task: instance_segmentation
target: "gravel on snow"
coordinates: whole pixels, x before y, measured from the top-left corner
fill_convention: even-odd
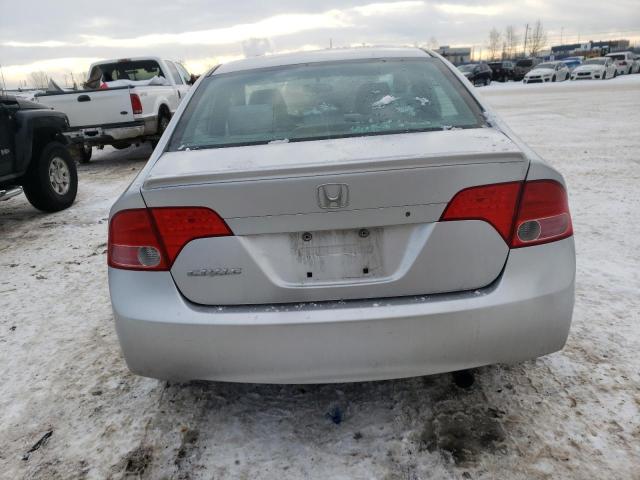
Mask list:
[[[108,208],[151,154],[148,147],[97,152],[93,163],[81,166],[78,202],[68,211],[47,215],[37,212],[21,197],[0,204],[0,477],[39,479],[113,478],[266,479],[330,478],[335,479],[518,478],[640,478],[640,214],[640,75],[605,81],[534,86],[494,84],[477,90],[534,149],[565,174],[569,187],[578,255],[576,305],[571,333],[564,351],[517,365],[479,368],[475,385],[466,390],[454,386],[449,375],[355,384],[296,386],[208,383],[171,384],[131,375],[124,364],[113,328],[106,279],[105,256]]]

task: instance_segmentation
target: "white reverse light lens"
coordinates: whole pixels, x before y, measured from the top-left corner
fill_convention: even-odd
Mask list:
[[[161,258],[160,253],[155,247],[146,246],[138,248],[137,256],[138,260],[142,266],[149,267],[154,267],[160,264]]]
[[[535,240],[539,238],[541,231],[541,227],[539,221],[533,220],[522,223],[519,227],[517,233],[519,239],[523,242],[530,242]]]

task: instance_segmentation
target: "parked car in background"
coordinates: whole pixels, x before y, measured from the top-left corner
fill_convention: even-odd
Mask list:
[[[585,62],[571,72],[571,80],[609,79],[617,76],[617,70],[614,62],[611,57],[598,57],[585,60]]]
[[[570,73],[567,65],[560,61],[553,61],[551,62],[546,62],[538,64],[535,68],[529,71],[525,76],[523,80],[524,83],[536,83],[557,82],[564,81],[570,78]]]
[[[473,85],[484,85],[486,86],[490,84],[492,79],[492,71],[490,67],[485,63],[479,63],[475,64],[467,64],[459,66],[458,69]]]
[[[24,99],[0,95],[0,200],[7,200],[23,192],[31,204],[38,209],[47,212],[55,212],[69,207],[75,200],[78,183],[76,164],[68,149],[68,141],[64,134],[69,129],[68,121],[65,115]]]
[[[90,161],[91,146],[112,145],[119,150],[133,144],[149,140],[155,143],[167,126],[171,117],[190,88],[191,77],[180,63],[154,57],[141,57],[101,61],[91,65],[87,82],[89,89],[70,92],[47,92],[36,97],[37,102],[67,114],[70,124],[70,133],[78,137],[89,147],[86,151],[82,161]]]
[[[518,81],[522,80],[527,73],[542,61],[537,58],[527,58],[525,59],[521,59],[516,61],[514,69],[514,80]]]
[[[617,73],[618,75],[627,74],[637,73],[640,68],[640,62],[636,62],[635,55],[631,52],[625,51],[627,52],[620,52],[610,53],[606,55],[614,60],[616,67]]]
[[[561,349],[568,335],[574,300],[575,256],[567,194],[562,176],[523,144],[486,106],[454,67],[434,53],[412,48],[358,48],[255,57],[222,65],[201,77],[180,115],[161,140],[145,168],[114,204],[110,214],[108,248],[109,284],[116,329],[128,367],[136,374],[165,379],[282,383],[347,382],[423,375],[533,358]]]
[[[583,57],[568,57],[566,58],[561,60],[562,62],[566,64],[570,72],[571,72],[577,67],[583,63]]]
[[[513,80],[515,75],[515,66],[514,62],[510,61],[502,61],[498,62],[491,62],[487,65],[491,68],[492,74],[492,81],[498,81],[505,82],[509,80]]]

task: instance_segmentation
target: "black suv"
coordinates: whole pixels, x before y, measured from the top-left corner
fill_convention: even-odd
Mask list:
[[[541,60],[537,58],[526,58],[518,60],[515,64],[514,80],[519,81],[523,79],[526,74],[541,62]]]
[[[472,84],[477,85],[490,85],[492,78],[492,70],[486,63],[472,64],[459,65],[458,68],[462,73]]]
[[[50,110],[43,106],[17,97],[0,95],[0,200],[5,200],[23,192],[31,204],[38,209],[48,212],[55,212],[69,207],[75,200],[78,182],[76,164],[68,149],[68,142],[63,133],[68,130],[69,124],[66,115],[60,112]]]
[[[492,80],[495,81],[505,82],[509,80],[514,80],[515,66],[514,62],[508,61],[501,61],[499,62],[492,62],[488,64],[492,71]]]

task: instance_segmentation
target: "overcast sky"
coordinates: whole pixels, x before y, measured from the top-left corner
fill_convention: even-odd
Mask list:
[[[330,38],[335,46],[370,44],[428,44],[435,39],[439,45],[474,46],[476,52],[486,46],[489,30],[493,27],[503,30],[508,25],[514,25],[523,37],[525,24],[541,19],[547,32],[550,43],[557,44],[562,36],[565,41],[609,39],[622,36],[636,42],[640,41],[640,0],[487,0],[413,0],[373,3],[369,0],[178,0],[34,1],[0,0],[0,63],[8,87],[14,87],[32,71],[46,71],[61,81],[68,72],[86,72],[90,63],[98,59],[153,55],[184,61],[188,69],[199,74],[210,65],[239,58],[256,51],[254,39],[267,39],[270,52],[329,47]]]

